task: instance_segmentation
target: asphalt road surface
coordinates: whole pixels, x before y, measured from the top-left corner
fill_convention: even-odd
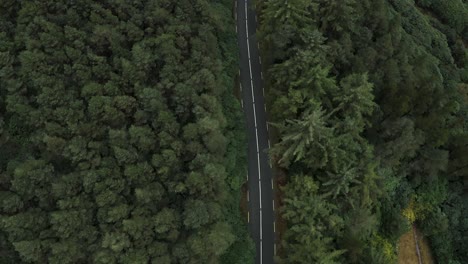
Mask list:
[[[255,13],[253,0],[236,0],[235,4],[236,14],[236,28],[240,53],[240,78],[242,101],[241,101],[247,122],[248,144],[248,190],[249,212],[248,217],[250,234],[256,245],[256,256],[255,263],[266,264],[272,264],[275,253],[275,226],[273,176],[268,157],[267,151],[270,145],[264,96],[263,77],[260,57],[256,35],[257,18]]]

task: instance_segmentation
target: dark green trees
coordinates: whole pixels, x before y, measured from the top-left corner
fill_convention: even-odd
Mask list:
[[[225,254],[231,256],[230,263],[245,263],[244,256],[232,253],[240,249],[250,256],[252,249],[238,210],[240,187],[244,173],[242,124],[237,123],[240,110],[230,92],[236,65],[236,51],[230,42],[235,38],[229,13],[229,2],[212,3],[202,1],[136,1],[132,2],[58,1],[1,2],[0,59],[0,158],[0,234],[2,255],[19,264],[17,257],[26,263],[219,263]]]
[[[289,225],[283,240],[284,251],[283,262],[290,263],[394,263],[396,255],[395,245],[399,235],[409,226],[401,211],[413,200],[417,207],[416,220],[430,238],[436,257],[442,262],[461,263],[467,253],[454,242],[467,243],[459,235],[466,227],[459,214],[447,213],[453,210],[462,210],[466,203],[466,159],[468,135],[466,129],[466,49],[459,40],[466,39],[465,15],[467,6],[460,1],[417,1],[413,3],[401,0],[353,1],[285,1],[269,0],[261,6],[263,45],[268,64],[268,84],[274,122],[281,140],[272,148],[272,159],[288,173],[288,182],[284,188],[285,204],[282,213]],[[334,228],[324,227],[320,228],[321,233],[311,233],[303,226],[320,227],[322,208],[327,208],[327,218],[336,217],[344,223]],[[318,259],[314,252],[304,249],[310,245],[328,252],[332,259]],[[296,187],[298,181],[305,190],[308,181],[314,184],[313,192],[305,197]],[[435,225],[441,225],[441,230],[431,232]],[[322,239],[324,233],[333,240]],[[420,12],[424,8],[433,12]],[[302,237],[299,243],[294,237]]]
[[[283,214],[284,219],[290,224],[290,229],[286,232],[284,242],[284,248],[287,253],[286,257],[283,261],[287,263],[340,263],[339,258],[345,251],[343,250],[336,250],[331,246],[336,231],[341,231],[344,224],[343,219],[334,213],[336,206],[329,203],[318,194],[318,187],[317,183],[313,181],[312,177],[304,175],[291,176],[291,180],[284,191],[285,197],[285,206]]]

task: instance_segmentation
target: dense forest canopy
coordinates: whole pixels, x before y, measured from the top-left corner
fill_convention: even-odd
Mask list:
[[[231,1],[184,0],[84,1],[0,0],[0,263],[250,263],[253,259],[253,246],[239,212],[240,191],[246,166],[246,143],[239,104],[231,94],[238,63]],[[287,223],[287,229],[282,236],[279,263],[396,263],[397,239],[415,223],[429,239],[434,256],[439,263],[462,264],[468,260],[468,42],[468,2],[461,0],[258,0],[261,42],[267,73],[267,93],[273,121],[280,138],[271,151],[271,158],[287,176],[287,183],[282,188],[282,217]]]
[[[466,47],[468,39],[468,4],[461,0],[267,0],[260,3],[261,39],[268,71],[268,92],[273,121],[281,137],[271,152],[272,159],[287,174],[287,183],[283,188],[284,200],[281,212],[288,225],[282,237],[280,263],[396,263],[397,240],[413,224],[417,224],[429,238],[434,256],[439,263],[462,264],[468,260],[468,53]]]
[[[237,70],[237,51],[230,1],[182,0],[93,1],[43,0],[23,1],[3,0],[0,4],[0,263],[249,263],[253,258],[253,247],[239,213],[240,188],[246,167],[245,142],[240,106],[232,94],[233,78]]]

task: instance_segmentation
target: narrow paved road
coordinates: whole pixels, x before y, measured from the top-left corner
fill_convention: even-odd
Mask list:
[[[272,264],[275,251],[275,225],[273,183],[272,171],[269,163],[267,151],[270,145],[268,128],[266,114],[266,107],[264,96],[263,77],[256,33],[257,19],[252,0],[235,0],[236,18],[236,26],[240,56],[240,76],[242,103],[247,122],[248,142],[248,174],[249,228],[252,237],[256,245],[256,258],[255,263],[266,264]]]

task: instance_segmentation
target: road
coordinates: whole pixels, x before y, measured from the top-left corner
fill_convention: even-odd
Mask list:
[[[270,145],[264,94],[263,78],[259,48],[256,36],[257,19],[252,0],[235,0],[236,16],[236,28],[240,53],[240,77],[242,104],[247,122],[248,144],[248,194],[249,210],[248,217],[250,234],[256,245],[256,258],[255,263],[266,264],[272,264],[276,249],[275,244],[275,225],[273,176],[268,157],[267,151]]]

